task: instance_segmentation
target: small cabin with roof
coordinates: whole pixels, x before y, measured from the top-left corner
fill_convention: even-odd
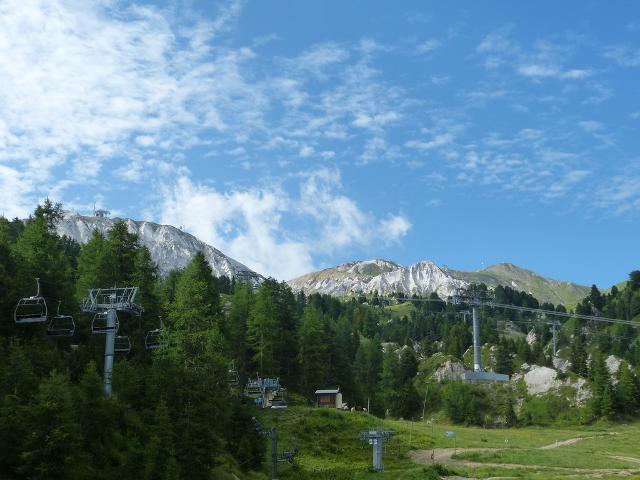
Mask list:
[[[343,408],[342,398],[342,394],[339,390],[339,388],[335,388],[333,389],[320,389],[315,391],[316,399],[316,403],[317,407],[327,407],[341,409]]]

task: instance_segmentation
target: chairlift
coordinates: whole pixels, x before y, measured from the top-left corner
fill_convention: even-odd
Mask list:
[[[119,353],[129,353],[131,350],[131,342],[129,336],[123,336],[119,335],[115,337],[114,352]]]
[[[37,285],[37,291],[34,296],[22,298],[17,303],[14,313],[14,322],[17,324],[40,323],[46,322],[48,313],[46,302],[44,297],[40,296],[40,289],[39,278],[35,278]]]
[[[232,361],[229,369],[227,375],[227,382],[229,386],[233,387],[237,387],[239,384],[239,376],[238,372],[235,368],[235,362]]]
[[[261,396],[263,392],[262,380],[258,376],[257,379],[248,379],[245,388],[245,395],[253,398]]]
[[[147,331],[145,338],[145,348],[149,350],[162,348],[166,347],[166,343],[163,338],[163,330],[162,317],[160,317],[160,327],[152,330]]]
[[[285,393],[285,389],[281,388],[280,390],[276,391],[270,403],[272,409],[284,409],[288,408],[288,404],[286,400]]]
[[[64,315],[60,315],[60,307],[61,301],[58,302],[57,315],[52,317],[47,327],[47,335],[51,337],[73,336],[75,332],[75,324],[74,320],[72,316]]]
[[[109,326],[108,321],[108,312],[99,312],[94,315],[91,326],[92,332],[94,334],[104,334],[109,333],[115,331],[117,332],[119,328],[119,321],[116,315],[116,321],[114,326]]]

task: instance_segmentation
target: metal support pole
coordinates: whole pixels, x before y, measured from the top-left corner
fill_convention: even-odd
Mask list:
[[[114,349],[116,333],[116,328],[117,316],[115,307],[108,310],[107,317],[107,331],[105,337],[105,347],[104,370],[104,391],[107,396],[110,396],[112,392],[112,377],[114,354]]]
[[[472,309],[473,327],[473,335],[474,357],[474,372],[482,372],[481,353],[480,336],[479,329],[478,308],[475,304]]]
[[[382,455],[382,451],[383,443],[382,439],[373,439],[373,471],[383,471]]]
[[[277,435],[277,429],[274,427],[272,427],[270,436],[271,438],[271,446],[272,450],[271,454],[272,460],[272,480],[277,480],[277,463],[278,463],[277,444],[278,440]]]

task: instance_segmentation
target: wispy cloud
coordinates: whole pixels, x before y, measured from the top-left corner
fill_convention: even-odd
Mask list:
[[[421,55],[430,53],[438,49],[442,45],[440,41],[436,39],[430,39],[420,43],[416,47],[416,53],[421,54]]]
[[[534,78],[554,78],[564,80],[574,80],[586,78],[593,73],[587,69],[575,69],[563,70],[557,66],[553,65],[535,64],[525,64],[518,67],[517,72],[522,76]]]
[[[628,67],[636,67],[640,66],[640,48],[637,48],[624,45],[618,45],[614,46],[608,47],[604,50],[604,57],[612,60],[621,66]]]
[[[247,49],[232,51],[211,48],[210,40],[228,28],[240,11],[240,2],[224,3],[218,16],[212,21],[177,27],[158,9],[133,5],[122,7],[109,3],[77,2],[71,1],[7,0],[0,5],[0,97],[0,114],[2,118],[0,160],[14,164],[15,169],[22,172],[36,172],[43,181],[30,184],[23,192],[32,204],[37,196],[47,194],[46,185],[56,171],[66,171],[70,160],[78,156],[90,157],[93,166],[83,171],[84,176],[70,181],[67,186],[100,175],[103,161],[140,150],[152,148],[162,150],[192,146],[202,141],[199,135],[204,129],[225,131],[234,123],[260,124],[260,113],[255,109],[263,102],[239,75],[240,64],[253,54]],[[25,215],[24,207],[12,201],[12,214]]]
[[[163,222],[184,226],[189,231],[260,272],[281,279],[289,279],[308,272],[316,268],[315,257],[353,246],[367,246],[375,242],[392,243],[400,241],[412,227],[410,221],[403,214],[393,214],[378,218],[362,209],[354,200],[341,193],[340,173],[336,170],[322,169],[299,174],[298,195],[288,194],[280,184],[245,190],[220,191],[212,187],[194,182],[187,177],[181,177],[175,184],[165,189],[161,217]],[[294,218],[302,221],[308,227],[292,230],[288,228]]]
[[[625,171],[616,175],[598,188],[592,200],[595,206],[612,212],[619,215],[623,214],[632,213],[636,214],[640,212],[640,162],[636,161],[625,169]]]

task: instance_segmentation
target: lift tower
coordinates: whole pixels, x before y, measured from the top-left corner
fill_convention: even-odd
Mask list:
[[[112,389],[112,380],[113,362],[116,338],[118,328],[119,324],[117,316],[118,311],[140,316],[144,310],[142,306],[135,303],[135,297],[139,287],[125,287],[123,288],[105,288],[89,289],[87,297],[83,300],[82,311],[92,313],[97,316],[106,317],[106,323],[100,326],[99,330],[92,326],[93,333],[105,333],[105,341],[104,376],[103,379],[104,391],[107,396],[111,395]]]
[[[485,381],[509,381],[509,376],[507,375],[484,371],[482,367],[481,346],[479,326],[479,320],[478,307],[485,305],[491,306],[495,304],[495,297],[491,291],[472,287],[464,289],[458,289],[451,298],[452,304],[466,304],[472,306],[473,338],[473,371],[469,371],[465,372],[465,380],[474,382]]]
[[[359,436],[360,436],[361,445],[363,446],[367,443],[373,447],[373,455],[372,470],[378,472],[384,469],[382,457],[384,446],[393,435],[393,431],[381,429],[375,429],[373,430],[361,431]]]

